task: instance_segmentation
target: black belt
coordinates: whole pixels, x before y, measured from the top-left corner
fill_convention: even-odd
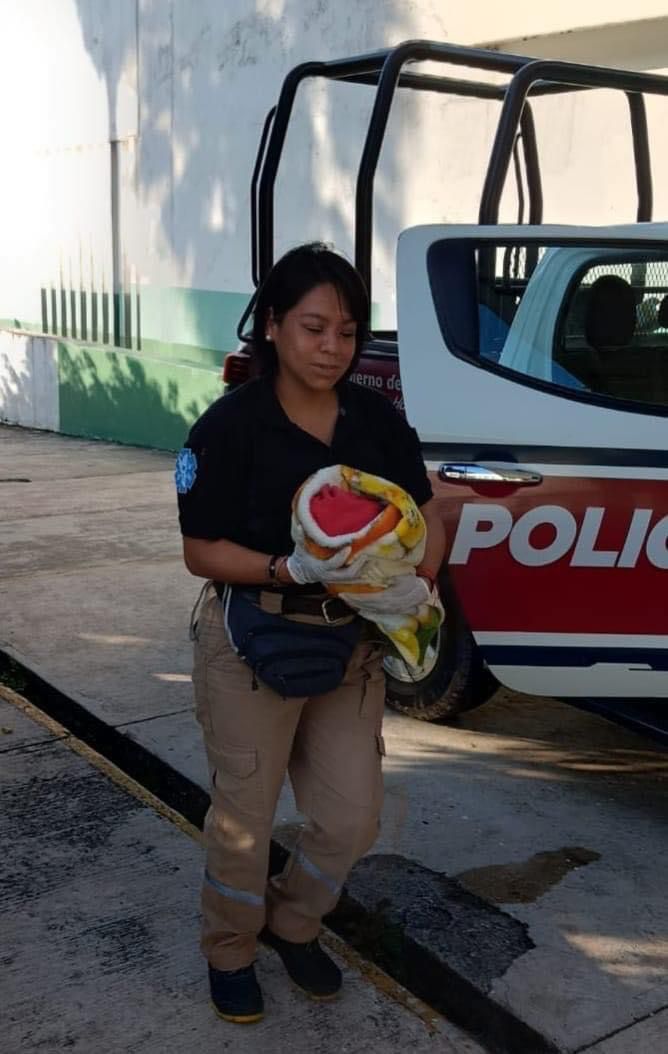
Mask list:
[[[338,598],[330,595],[318,596],[287,594],[279,594],[281,598],[280,613],[287,615],[299,614],[322,617],[327,622],[334,622],[346,618],[352,618],[355,613],[345,602]]]
[[[343,620],[351,620],[356,613],[340,598],[326,594],[320,595],[311,595],[241,587],[244,594],[266,609],[270,606],[272,613],[287,615],[304,615],[321,618],[327,623],[337,623]],[[225,587],[222,583],[215,582],[214,585],[218,596],[222,597]],[[262,602],[266,597],[266,606]]]

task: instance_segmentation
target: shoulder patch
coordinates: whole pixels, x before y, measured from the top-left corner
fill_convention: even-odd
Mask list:
[[[195,481],[197,473],[197,457],[190,448],[184,447],[179,452],[177,456],[174,475],[177,493],[180,494],[186,494],[192,487]]]

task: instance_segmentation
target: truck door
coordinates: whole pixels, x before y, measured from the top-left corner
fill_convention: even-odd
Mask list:
[[[398,334],[401,378],[407,416],[419,432],[448,532],[450,577],[473,635],[494,675],[507,687],[531,693],[583,699],[668,699],[668,225],[646,225],[622,228],[426,226],[409,229],[400,236],[397,265]]]

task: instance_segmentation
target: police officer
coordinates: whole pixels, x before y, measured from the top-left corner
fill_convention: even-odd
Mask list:
[[[341,987],[341,972],[317,942],[322,916],[333,909],[350,868],[370,848],[377,836],[382,799],[384,681],[381,648],[362,638],[355,647],[340,686],[324,694],[284,699],[254,676],[230,642],[222,599],[226,589],[242,589],[260,608],[280,614],[289,626],[330,624],[333,611],[323,612],[324,587],[317,581],[319,563],[291,543],[291,497],[307,477],[324,466],[343,463],[392,480],[408,490],[425,515],[429,532],[424,560],[403,604],[426,600],[443,557],[444,537],[415,433],[384,396],[349,382],[367,332],[369,304],[362,279],[347,261],[318,242],[291,250],[272,269],[256,298],[252,343],[255,378],[214,403],[196,422],[177,461],[176,478],[185,563],[191,573],[209,580],[192,625],[195,642],[194,686],[197,718],[202,728],[211,778],[211,804],[205,823],[207,857],[202,896],[202,950],[208,961],[210,988],[215,1009],[223,1019],[242,1023],[260,1020],[264,1005],[254,969],[257,936],[277,951],[293,981],[315,999],[332,999]],[[286,771],[307,824],[283,872],[267,882],[269,845],[275,809]],[[356,567],[328,573],[342,582],[355,577]],[[352,611],[338,600],[337,621],[352,620]]]

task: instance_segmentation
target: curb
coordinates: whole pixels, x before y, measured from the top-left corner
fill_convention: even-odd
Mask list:
[[[497,1054],[559,1054],[559,1048],[491,997],[492,984],[518,956],[534,947],[524,924],[465,890],[454,880],[403,857],[383,854],[364,857],[352,870],[336,910],[326,917],[326,926],[419,999],[467,1031]],[[210,799],[202,788],[123,733],[104,722],[5,649],[0,649],[0,683],[7,684],[200,830]],[[270,875],[282,870],[289,850],[272,838],[269,868]]]

